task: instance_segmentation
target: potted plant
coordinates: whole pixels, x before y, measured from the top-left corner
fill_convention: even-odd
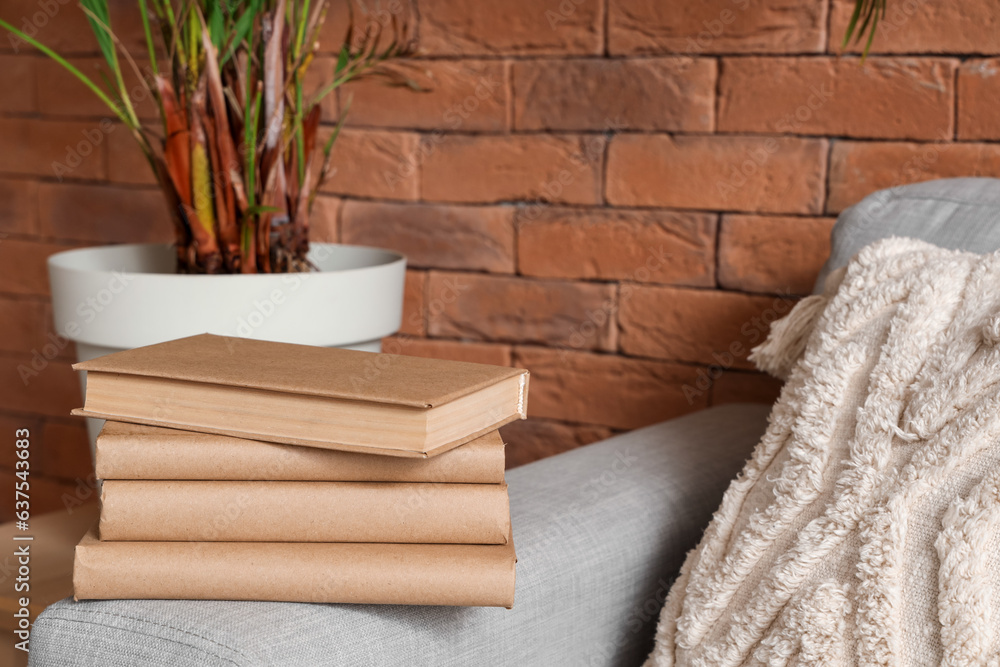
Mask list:
[[[379,65],[409,49],[406,21],[392,20],[390,44],[384,46],[379,26],[358,36],[350,29],[329,82],[314,93],[306,89],[305,77],[315,57],[330,0],[240,0],[138,0],[148,53],[144,72],[113,31],[107,0],[80,0],[110,73],[100,86],[52,50],[2,20],[0,25],[60,63],[103,101],[134,138],[155,175],[175,225],[174,245],[140,244],[90,248],[58,253],[48,259],[56,332],[76,342],[78,359],[204,332],[308,344],[379,350],[381,338],[397,331],[401,321],[405,259],[398,254],[372,248],[308,243],[309,213],[321,183],[330,175],[330,153],[347,113],[321,142],[320,101],[343,83],[366,74],[383,73]],[[125,82],[126,67],[137,75],[157,103],[159,123],[147,125],[137,115]]]

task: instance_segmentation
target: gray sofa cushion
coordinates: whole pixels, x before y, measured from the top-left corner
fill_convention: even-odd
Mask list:
[[[990,252],[1000,248],[1000,179],[984,178],[958,178],[930,181],[893,188],[876,192],[842,212],[832,232],[831,254],[818,277],[814,293],[822,291],[823,282],[830,271],[845,265],[862,248],[877,240],[893,236],[916,238],[944,248],[965,250],[981,253]]]
[[[251,602],[133,601],[60,602],[43,611],[33,629],[29,664],[34,667],[117,666],[293,665],[310,666],[512,665],[539,666],[639,665],[651,649],[655,624],[669,585],[687,550],[695,545],[733,476],[738,472],[764,430],[769,407],[761,405],[722,406],[623,435],[510,471],[508,478],[514,534],[519,558],[515,609],[329,605]]]

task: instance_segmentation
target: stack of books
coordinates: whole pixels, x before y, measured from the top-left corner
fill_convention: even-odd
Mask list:
[[[108,419],[97,441],[97,474],[103,481],[100,522],[77,546],[73,571],[76,599],[210,599],[512,607],[516,567],[499,426],[525,416],[528,372],[509,368],[203,335],[113,354],[75,366],[87,372],[86,407],[73,413]]]

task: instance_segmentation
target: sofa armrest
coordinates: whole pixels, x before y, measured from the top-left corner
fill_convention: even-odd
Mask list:
[[[768,406],[722,406],[625,434],[511,471],[508,476],[515,543],[519,555],[517,592],[514,609],[383,606],[204,601],[62,601],[45,610],[34,626],[29,664],[36,667],[164,665],[173,667],[215,665],[345,665],[639,665],[651,649],[656,620],[670,582],[687,551],[695,545],[731,478],[738,472],[765,428]]]
[[[980,253],[992,252],[1000,248],[1000,178],[955,178],[934,180],[876,191],[842,212],[831,234],[831,253],[816,281],[814,293],[821,293],[827,274],[845,265],[864,247],[878,240],[895,236],[919,239],[944,248]]]

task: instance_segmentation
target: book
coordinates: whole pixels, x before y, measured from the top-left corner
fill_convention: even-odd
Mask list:
[[[480,364],[279,343],[204,334],[111,354],[74,365],[74,369],[87,371],[85,406],[72,414],[296,445],[414,457],[435,455],[465,443],[526,415],[528,371]]]
[[[249,541],[272,542],[370,542],[499,544],[506,541],[510,528],[509,504],[506,485],[342,482],[173,481],[106,480],[101,495],[100,539],[122,541]]]
[[[96,440],[96,474],[99,479],[138,480],[248,480],[408,482],[503,484],[505,464],[504,444],[498,432],[493,431],[459,447],[430,458],[404,458],[264,442],[226,436],[120,422],[107,421]]]
[[[371,544],[331,543],[139,542],[100,542],[92,529],[76,547],[73,574],[75,599],[168,599],[285,601],[294,602],[435,605],[512,607],[514,602],[516,557],[512,538],[504,545]]]

